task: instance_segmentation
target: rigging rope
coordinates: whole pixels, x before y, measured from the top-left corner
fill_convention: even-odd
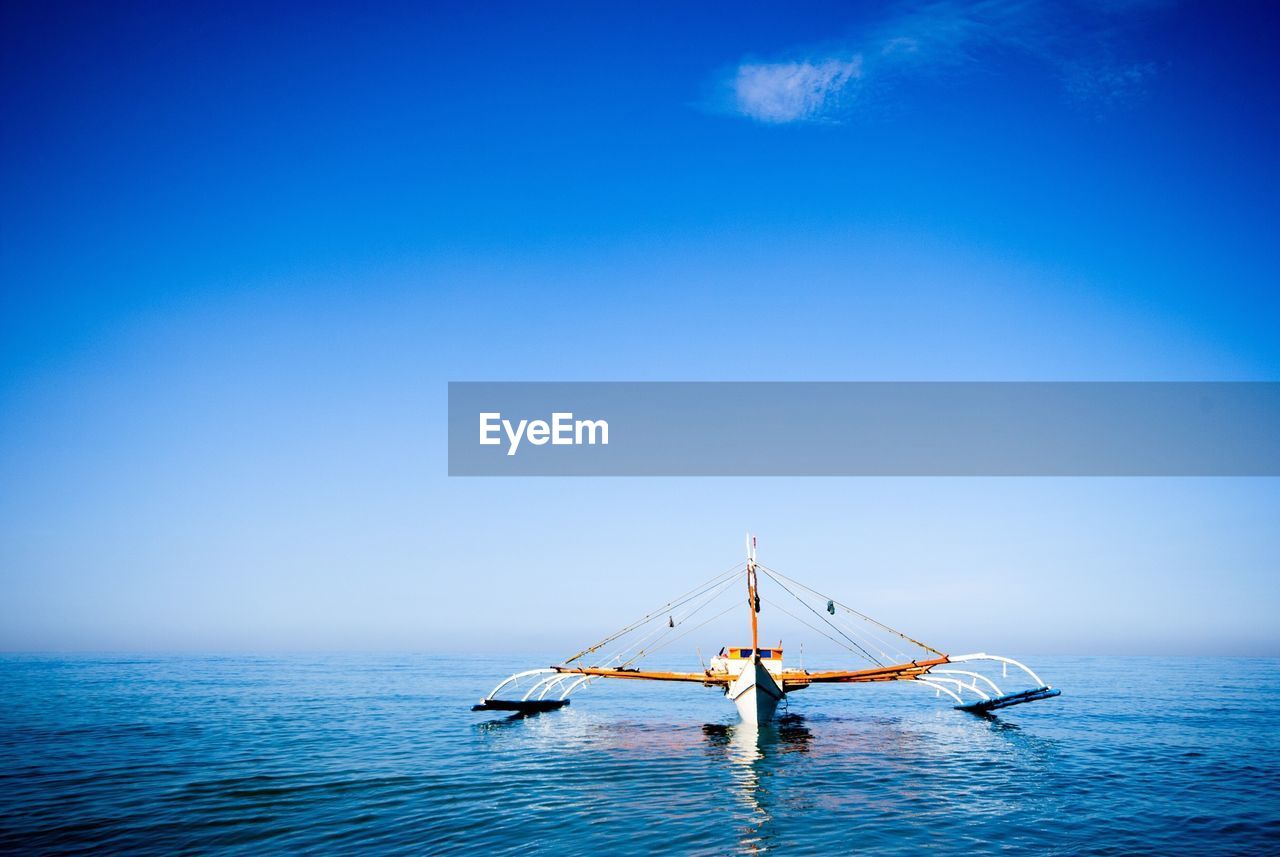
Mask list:
[[[831,607],[826,611],[834,617],[831,621],[865,642],[888,660],[895,662],[910,660],[910,656],[900,648],[892,644],[869,629],[866,622],[854,623],[842,615],[836,615],[834,602],[827,600]]]
[[[869,660],[879,666],[885,666],[882,662],[869,653],[863,647],[828,620],[809,604],[794,593],[765,567],[757,566],[759,568],[785,591],[816,616],[857,648]]]
[[[789,611],[779,603],[768,598],[764,598],[765,603],[777,608],[780,611],[806,627],[825,637],[851,652],[856,652],[854,648],[830,635]],[[866,656],[865,651],[862,655]]]
[[[843,629],[875,651],[886,660],[892,662],[902,662],[911,659],[906,653],[865,629],[858,627],[847,621],[842,621],[838,616],[828,621],[830,625]]]
[[[746,563],[739,563],[728,570],[717,575],[674,600],[653,611],[597,643],[579,652],[562,663],[567,665],[585,656],[598,650],[609,643],[633,631],[662,614],[695,598],[723,582],[725,578],[736,574]]]
[[[601,664],[618,663],[620,668],[629,666],[644,657],[662,649],[733,610],[733,604],[703,622],[670,638],[666,638],[730,589],[745,564],[740,562],[649,613],[563,662],[567,665],[599,650],[666,614],[667,621],[650,630],[622,649],[595,663]],[[776,570],[757,564],[757,568],[846,642],[841,641],[789,611],[773,600],[764,599],[788,616],[846,649],[859,654],[877,666],[885,666],[883,662],[864,647],[864,642],[885,659],[892,662],[896,656],[886,653],[885,647],[895,652],[905,661],[909,659],[906,653],[867,630],[848,623],[837,624],[825,616],[783,582],[790,583],[810,594],[826,601],[827,610],[834,616],[833,605],[837,605],[845,612],[933,654],[945,656],[942,652],[908,636]],[[678,609],[703,596],[707,597],[678,616]]]
[[[681,634],[644,652],[637,654],[628,664],[637,660],[643,655],[651,654],[671,644],[723,616],[732,610],[737,608],[739,605],[735,603],[731,603],[724,610]]]
[[[720,583],[714,590],[703,602],[687,611],[675,622],[666,626],[659,626],[621,650],[612,655],[611,659],[621,659],[633,649],[644,645],[657,635],[657,639],[653,640],[653,644],[659,643],[662,638],[694,616],[705,607],[723,595],[736,581],[736,575]],[[651,648],[647,650],[642,648],[640,652],[628,659],[623,665],[628,665],[634,662],[644,655],[646,651],[655,650]]]
[[[874,619],[815,590],[799,581],[793,579],[777,571],[758,564],[757,567],[766,572],[772,579],[775,575],[821,598],[829,600],[846,611],[891,633],[919,647],[939,656],[946,657],[944,653]],[[778,578],[774,578],[776,583]]]

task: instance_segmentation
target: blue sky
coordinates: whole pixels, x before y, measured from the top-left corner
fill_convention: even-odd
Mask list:
[[[466,379],[757,379],[1278,380],[1279,364],[1276,13],[1260,4],[937,2],[921,4],[466,6],[12,6],[3,13],[0,234],[0,647],[11,649],[515,648],[572,645],[737,560],[744,528],[761,532],[763,559],[945,647],[1042,652],[1279,653],[1275,480],[451,480],[444,476],[445,382]],[[912,585],[940,594],[921,604]]]

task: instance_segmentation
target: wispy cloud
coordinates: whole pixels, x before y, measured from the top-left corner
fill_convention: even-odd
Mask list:
[[[828,58],[815,62],[745,63],[738,66],[733,83],[733,91],[737,109],[741,114],[763,122],[777,123],[818,120],[836,110],[850,83],[861,77],[862,61],[860,55],[844,59]]]
[[[1162,4],[1159,0],[1143,0],[1104,4],[1097,0],[977,0],[935,0],[896,6],[878,22],[838,47],[797,53],[777,61],[742,61],[720,79],[730,112],[765,123],[838,122],[854,114],[871,90],[881,95],[914,77],[955,73],[962,69],[992,69],[1013,53],[1043,64],[1061,80],[1063,90],[1073,101],[1098,110],[1110,109],[1139,94],[1158,68],[1154,63],[1126,56],[1123,48],[1138,11]]]

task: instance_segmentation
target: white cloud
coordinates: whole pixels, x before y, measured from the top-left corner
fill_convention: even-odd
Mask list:
[[[845,59],[829,58],[818,61],[743,64],[738,67],[733,83],[733,91],[738,112],[763,122],[776,123],[820,120],[829,116],[851,82],[862,76],[862,57],[856,55]]]
[[[786,62],[742,62],[727,75],[729,108],[740,115],[766,123],[839,121],[849,115],[857,92],[860,109],[910,78],[968,67],[984,67],[1015,53],[1057,71],[1071,100],[1106,109],[1138,94],[1157,69],[1155,64],[1124,57],[1121,47],[1131,29],[1143,20],[1130,12],[1162,6],[1167,0],[1132,0],[1098,5],[1099,0],[927,0],[890,5],[886,15],[857,38],[835,50],[829,49]]]

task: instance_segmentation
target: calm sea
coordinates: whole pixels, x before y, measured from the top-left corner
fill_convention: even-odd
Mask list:
[[[790,712],[777,727],[751,732],[736,726],[733,708],[715,691],[695,686],[619,683],[594,685],[562,711],[516,720],[467,709],[509,671],[546,657],[308,656],[7,656],[0,660],[0,849],[16,852],[111,850],[132,852],[305,850],[492,854],[809,853],[985,853],[997,850],[1077,854],[1280,854],[1280,660],[1035,658],[1034,667],[1065,694],[984,718],[952,710],[921,688],[904,685],[811,688],[790,698]]]

